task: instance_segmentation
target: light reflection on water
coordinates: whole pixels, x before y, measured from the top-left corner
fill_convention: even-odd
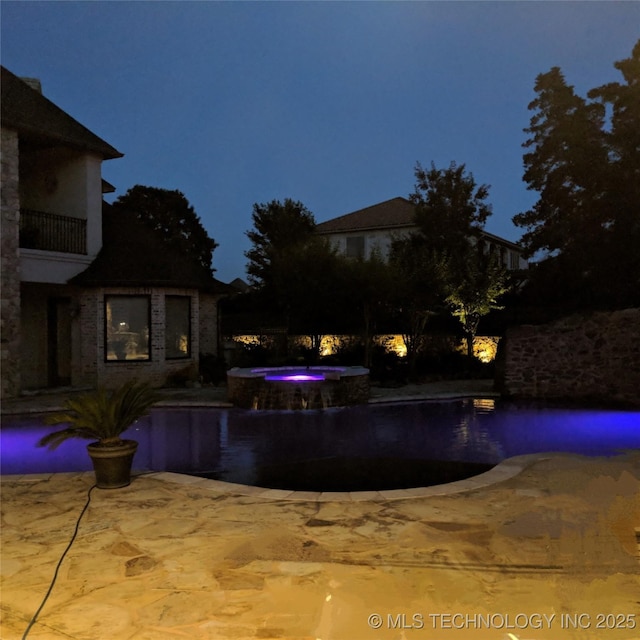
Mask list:
[[[612,455],[622,449],[640,449],[640,412],[624,411],[548,408],[532,405],[518,406],[489,399],[368,405],[312,411],[255,411],[232,409],[181,408],[156,410],[131,428],[124,436],[140,441],[133,467],[138,469],[163,470],[191,473],[216,472],[222,479],[235,469],[334,457],[353,458],[402,458],[414,460],[440,460],[495,464],[508,457],[521,454],[554,451],[574,452],[589,455]],[[85,449],[87,441],[67,441],[53,452],[34,446],[39,438],[49,430],[37,417],[4,418],[0,437],[2,474],[89,470],[91,466]]]
[[[288,374],[268,374],[263,378],[267,381],[269,381],[303,382],[320,381],[326,380],[324,374],[318,373],[290,373]]]

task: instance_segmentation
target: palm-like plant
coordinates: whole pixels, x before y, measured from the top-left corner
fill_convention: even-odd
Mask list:
[[[116,446],[122,443],[120,436],[124,431],[141,417],[147,414],[150,408],[159,399],[148,385],[132,380],[112,391],[108,391],[102,388],[74,399],[67,399],[64,410],[50,416],[46,420],[47,424],[53,425],[68,424],[66,428],[48,434],[39,441],[38,446],[47,446],[51,449],[55,449],[64,441],[71,438],[83,438],[97,440],[102,447]]]

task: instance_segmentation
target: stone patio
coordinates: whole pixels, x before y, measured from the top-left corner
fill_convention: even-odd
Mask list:
[[[139,475],[127,489],[93,490],[76,539],[62,563],[55,586],[27,637],[32,640],[141,640],[257,638],[344,640],[428,639],[433,640],[579,640],[640,640],[640,450],[609,458],[588,458],[570,455],[525,456],[507,461],[483,477],[428,489],[364,494],[307,494],[259,489],[166,473]],[[69,542],[93,481],[93,473],[2,477],[2,617],[0,636],[5,640],[21,639],[49,586],[58,561]],[[455,393],[455,389],[421,389],[425,395]],[[199,402],[193,395],[166,402]],[[42,408],[42,395],[30,405]]]

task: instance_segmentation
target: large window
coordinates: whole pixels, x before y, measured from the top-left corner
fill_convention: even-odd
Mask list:
[[[186,358],[190,357],[191,347],[191,320],[190,297],[186,296],[166,296],[165,301],[165,316],[166,320],[165,331],[165,355],[166,359]]]
[[[133,296],[111,295],[105,297],[105,360],[110,361],[150,360],[149,340],[150,334],[150,300],[148,296]]]
[[[365,240],[364,236],[355,236],[351,237],[346,237],[346,256],[350,258],[364,258],[365,244]]]

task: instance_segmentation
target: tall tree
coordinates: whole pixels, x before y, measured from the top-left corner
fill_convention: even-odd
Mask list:
[[[267,204],[254,204],[253,217],[254,229],[246,232],[253,245],[245,254],[249,261],[247,268],[250,280],[256,287],[259,295],[271,305],[288,333],[292,330],[309,335],[314,349],[318,350],[322,335],[328,330],[330,316],[335,308],[335,292],[339,277],[336,252],[326,240],[315,235],[315,222],[313,214],[300,202],[287,199],[283,202],[275,200]]]
[[[414,378],[417,356],[420,349],[427,324],[431,317],[444,309],[445,287],[447,279],[447,271],[448,257],[439,251],[434,251],[422,233],[415,233],[392,243],[390,257],[390,267],[395,283],[392,298],[396,312],[396,318],[400,325],[404,342],[407,349],[407,359],[410,377]]]
[[[340,262],[340,274],[341,292],[344,301],[341,307],[343,313],[353,311],[360,329],[361,338],[364,346],[364,366],[368,367],[372,366],[372,353],[373,339],[378,323],[386,314],[390,302],[393,298],[397,289],[397,282],[394,276],[394,271],[375,250],[368,258],[343,258]]]
[[[115,211],[132,215],[161,237],[167,244],[175,248],[184,255],[193,257],[196,263],[212,275],[214,270],[212,266],[213,252],[218,245],[207,233],[194,209],[181,191],[136,185],[115,200],[112,206]]]
[[[279,255],[273,266],[273,286],[270,290],[284,315],[286,326],[292,333],[310,336],[314,357],[318,357],[322,337],[331,331],[335,316],[336,308],[340,306],[342,289],[340,263],[336,250],[332,248],[326,239],[314,235],[306,240],[290,247]]]
[[[588,104],[567,85],[560,69],[554,66],[548,73],[538,75],[535,85],[536,97],[528,106],[533,113],[527,132],[529,136],[523,146],[528,150],[524,155],[524,179],[529,189],[539,192],[540,197],[530,210],[516,215],[513,220],[516,225],[527,228],[521,240],[529,256],[541,250],[552,256],[565,251],[578,255],[593,244],[599,226],[604,222],[601,204],[603,173],[607,163],[607,153],[602,132],[604,110],[600,104]]]
[[[493,211],[487,202],[489,185],[477,185],[473,175],[465,171],[465,166],[452,163],[447,169],[437,169],[432,162],[430,170],[424,170],[419,163],[415,169],[416,185],[412,200],[416,205],[416,219],[420,232],[393,244],[391,261],[399,271],[401,284],[398,289],[405,301],[400,307],[407,321],[405,339],[411,368],[423,332],[429,317],[437,311],[447,308],[461,321],[467,340],[468,354],[473,356],[473,342],[480,318],[496,306],[497,298],[507,291],[504,268],[484,253],[480,235],[485,223]]]
[[[615,82],[609,83],[588,92],[588,97],[611,107],[610,128],[604,132],[604,141],[609,154],[609,170],[607,179],[609,190],[609,197],[613,198],[611,217],[614,223],[626,224],[634,217],[637,221],[638,207],[640,200],[640,39],[633,48],[631,57],[614,63],[615,68],[621,72],[625,83]]]
[[[274,200],[266,204],[254,204],[252,218],[254,228],[245,233],[254,246],[244,254],[249,260],[247,268],[249,279],[253,284],[259,287],[268,287],[273,285],[275,276],[274,270],[277,266],[278,260],[283,258],[289,251],[294,251],[310,239],[315,229],[315,220],[313,214],[300,202],[289,199],[285,199],[284,203]]]
[[[430,169],[426,170],[418,163],[415,169],[415,189],[410,199],[416,206],[416,222],[424,237],[424,241],[429,249],[443,253],[454,252],[464,245],[469,238],[478,235],[492,211],[491,206],[486,201],[489,191],[488,185],[477,185],[471,173],[466,172],[464,164],[458,165],[453,161],[448,168],[438,170],[432,162]]]
[[[601,281],[618,283],[615,287],[606,289],[615,296],[610,300],[615,306],[640,304],[640,212],[640,39],[633,48],[631,57],[614,63],[615,68],[621,72],[625,82],[613,82],[591,90],[587,96],[608,107],[611,115],[609,125],[604,134],[609,161],[606,174],[606,191],[607,223],[600,246],[603,254],[602,263],[606,266]]]
[[[539,193],[538,200],[531,209],[514,217],[514,224],[526,228],[522,240],[529,255],[542,251],[545,255],[530,277],[529,292],[544,304],[556,306],[560,312],[580,308],[615,307],[640,304],[640,253],[637,248],[640,242],[640,79],[640,40],[634,47],[631,58],[614,63],[626,82],[614,82],[588,91],[589,101],[577,95],[557,67],[537,77],[535,86],[537,98],[528,106],[533,113],[527,132],[524,178],[530,189]]]

